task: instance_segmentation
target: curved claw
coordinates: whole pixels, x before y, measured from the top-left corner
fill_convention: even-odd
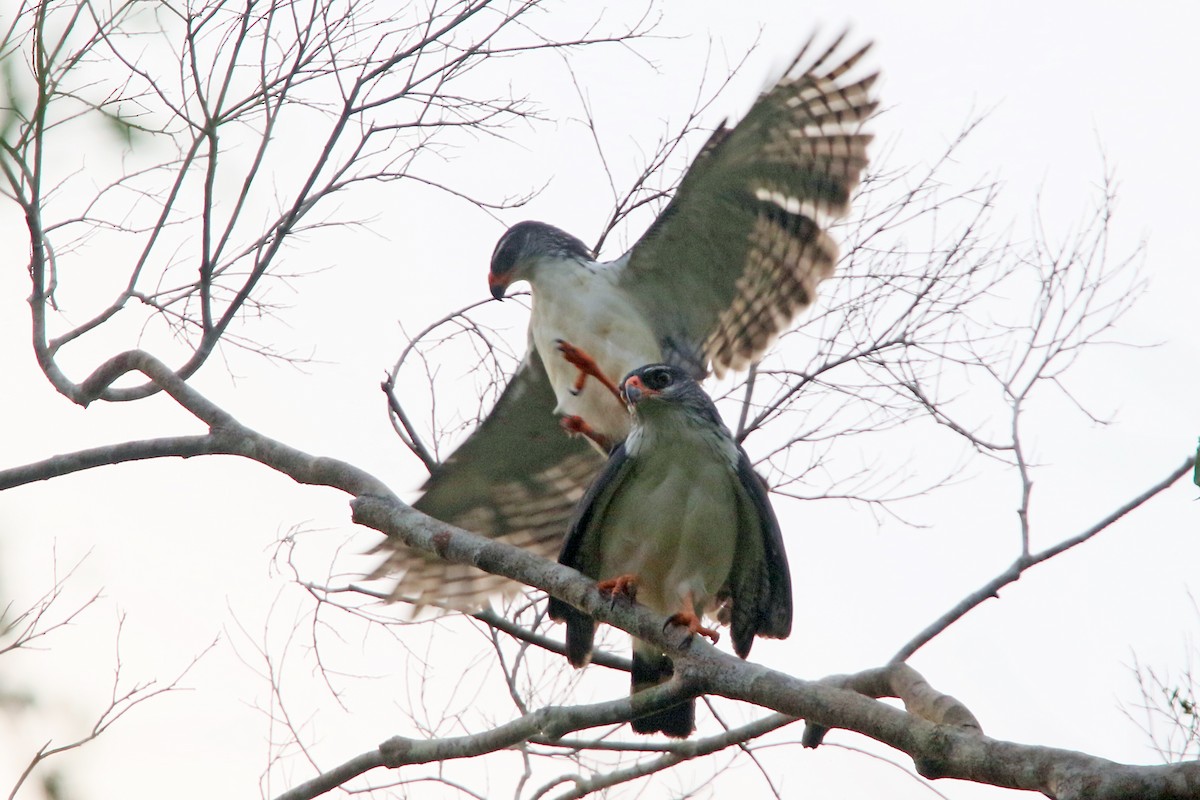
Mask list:
[[[611,451],[613,443],[610,438],[596,431],[581,417],[577,415],[570,415],[560,418],[560,425],[569,435],[581,435],[587,437],[605,452]]]
[[[667,624],[676,624],[687,628],[691,634],[699,634],[707,638],[715,645],[719,640],[720,634],[716,630],[705,627],[702,623],[701,619],[694,613],[690,611],[681,611],[668,618]]]
[[[636,598],[638,578],[636,574],[625,574],[599,581],[596,586],[600,592],[612,595],[614,600],[619,596],[624,597],[632,601]]]
[[[601,369],[593,357],[581,349],[562,339],[555,339],[556,348],[565,360],[580,371],[570,390],[571,395],[578,395],[583,389],[589,376],[599,380],[624,406],[618,387]]]

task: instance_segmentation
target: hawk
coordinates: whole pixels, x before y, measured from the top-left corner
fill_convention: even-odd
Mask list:
[[[839,56],[844,34],[826,48],[814,48],[811,38],[776,85],[761,95],[736,127],[718,126],[686,172],[673,198],[632,248],[615,261],[601,263],[581,240],[544,222],[518,222],[501,237],[493,252],[488,279],[494,297],[503,298],[511,283],[528,281],[533,295],[528,352],[487,418],[431,475],[415,508],[431,516],[554,558],[575,507],[603,462],[603,454],[583,439],[564,435],[554,414],[584,421],[601,441],[613,446],[627,436],[630,419],[605,386],[586,378],[559,353],[559,341],[567,341],[592,357],[598,373],[620,376],[644,364],[664,362],[682,367],[694,378],[747,368],[814,298],[819,282],[831,275],[839,251],[826,228],[845,214],[866,163],[870,135],[861,129],[878,104],[871,95],[877,72],[856,79],[851,74],[870,46]],[[388,555],[370,577],[400,575],[391,597],[464,609],[480,607],[492,594],[517,590],[516,584],[468,566],[447,564],[388,541],[377,546]]]
[[[615,449],[578,507],[558,561],[600,582],[600,589],[617,592],[633,586],[638,601],[693,631],[717,640],[716,632],[704,627],[700,616],[707,612],[730,624],[735,653],[745,659],[756,635],[783,639],[790,633],[792,618],[791,582],[780,529],[765,490],[748,457],[724,425],[713,402],[684,369],[661,363],[635,369],[623,380],[622,391],[632,413],[632,430]],[[567,624],[567,656],[573,666],[583,667],[591,657],[595,620],[553,596],[549,604],[549,617]],[[632,721],[634,731],[684,738],[694,730],[694,698]],[[663,682],[673,674],[669,657],[636,638],[633,645],[631,693]]]

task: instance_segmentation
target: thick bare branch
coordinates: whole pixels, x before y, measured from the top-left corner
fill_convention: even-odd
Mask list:
[[[998,183],[987,180],[956,191],[943,175],[974,123],[926,170],[880,170],[864,182],[857,218],[836,233],[846,244],[837,277],[822,288],[824,306],[724,398],[736,409],[738,437],[758,448],[760,463],[781,495],[846,499],[900,518],[893,506],[948,481],[957,463],[916,490],[888,470],[857,466],[808,491],[804,485],[836,461],[841,443],[920,420],[989,465],[1006,466],[1019,486],[1016,562],[915,636],[885,666],[809,682],[720,654],[637,605],[614,603],[572,570],[426,517],[400,501],[385,483],[351,463],[310,455],[247,428],[187,382],[218,352],[233,347],[276,358],[282,345],[258,343],[243,324],[283,309],[271,289],[310,268],[284,266],[295,242],[352,223],[330,202],[378,184],[411,183],[472,203],[487,215],[529,198],[519,189],[494,198],[444,180],[440,167],[451,148],[509,136],[507,126],[544,118],[521,92],[479,79],[478,68],[532,53],[630,42],[654,27],[653,14],[616,29],[597,20],[553,39],[539,31],[538,0],[465,0],[396,9],[344,0],[238,6],[226,0],[207,0],[142,18],[135,2],[106,7],[76,0],[22,3],[0,39],[6,93],[0,115],[0,190],[21,212],[28,237],[32,350],[50,385],[79,405],[136,400],[163,391],[198,419],[207,432],[95,447],[0,471],[0,490],[126,461],[236,454],[306,484],[335,488],[351,497],[351,519],[423,553],[511,578],[553,594],[672,655],[675,679],[653,691],[594,705],[565,705],[561,674],[539,685],[532,680],[541,652],[563,653],[529,593],[521,610],[473,614],[489,647],[480,661],[497,668],[517,719],[479,726],[457,718],[452,739],[437,724],[417,724],[414,738],[396,737],[327,772],[283,695],[279,667],[263,645],[278,716],[315,778],[281,796],[316,797],[385,767],[411,774],[410,766],[516,750],[525,767],[515,794],[524,795],[537,758],[579,768],[536,789],[536,796],[582,797],[722,750],[754,757],[753,740],[803,717],[811,746],[828,727],[858,732],[910,756],[922,775],[978,781],[1060,797],[1200,796],[1198,765],[1138,768],[1068,751],[989,740],[964,704],[940,692],[903,662],[915,651],[1033,567],[1089,540],[1179,481],[1195,458],[1086,530],[1040,552],[1032,552],[1034,465],[1028,445],[1030,405],[1053,389],[1090,420],[1100,420],[1065,379],[1085,349],[1105,342],[1141,287],[1123,271],[1141,256],[1112,259],[1109,240],[1114,183],[1106,171],[1102,199],[1078,230],[1055,242],[1038,217],[1030,244],[990,233]],[[436,466],[449,440],[482,414],[443,412],[449,393],[432,382],[452,340],[466,346],[481,410],[517,362],[473,306],[441,318],[410,340],[383,385],[394,430],[428,470]],[[603,127],[579,82],[576,89],[614,205],[596,247],[667,198],[688,140],[717,94],[701,88],[682,124],[671,124],[629,179],[606,154]],[[635,744],[614,740],[622,722],[697,693],[717,695],[773,709],[760,721],[690,742]],[[292,573],[321,613],[339,609],[395,633],[402,624],[374,605],[369,587],[320,585]],[[397,373],[406,365],[429,378],[429,424],[405,408]],[[128,147],[123,160],[90,158],[97,125],[117,129]],[[113,689],[112,704],[93,731],[94,737],[155,688]],[[98,275],[111,263],[122,269],[94,298],[70,294],[81,268]],[[337,702],[334,673],[317,646],[317,628],[336,629],[314,612],[312,656]],[[90,738],[37,752],[22,781],[47,757]],[[628,671],[628,660],[601,651],[594,663]],[[18,644],[43,633],[17,617]],[[906,712],[877,700],[901,697]],[[443,784],[479,797],[444,774]]]
[[[766,706],[830,727],[846,727],[911,755],[919,773],[926,778],[952,777],[1001,787],[1036,791],[1057,800],[1122,800],[1133,797],[1153,797],[1165,800],[1184,800],[1200,793],[1200,761],[1154,767],[1125,765],[1072,751],[998,741],[964,728],[936,724],[854,693],[796,679],[756,665],[740,663],[732,656],[714,651],[697,658],[689,652],[678,656],[690,678],[717,694]],[[828,723],[834,716],[840,720],[835,726]]]
[[[589,614],[664,649],[675,660],[676,673],[690,692],[717,694],[759,705],[827,727],[852,730],[899,749],[912,757],[920,774],[928,778],[951,777],[1040,792],[1060,800],[1146,796],[1187,799],[1200,789],[1200,764],[1190,763],[1157,768],[1122,765],[1076,752],[997,741],[977,734],[958,703],[945,703],[962,728],[933,723],[852,692],[787,676],[720,652],[697,637],[680,637],[656,615],[637,605],[613,604],[592,583],[574,572],[497,542],[480,538],[427,519],[410,508],[384,498],[361,497],[352,502],[355,520],[457,563],[466,563],[540,587],[580,608]]]
[[[955,698],[937,691],[913,668],[901,662],[894,662],[887,665],[851,675],[841,675],[824,678],[821,683],[850,690],[871,698],[897,698],[902,700],[908,712],[935,724],[952,726],[982,733],[982,726],[966,706]],[[806,727],[803,739],[803,746],[813,748],[819,746],[825,733],[823,726],[811,723]]]

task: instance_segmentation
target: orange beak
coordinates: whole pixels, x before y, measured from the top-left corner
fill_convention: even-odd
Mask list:
[[[645,396],[659,395],[661,392],[650,389],[644,385],[639,376],[633,375],[626,380],[621,388],[621,393],[626,402],[631,405],[635,405]]]

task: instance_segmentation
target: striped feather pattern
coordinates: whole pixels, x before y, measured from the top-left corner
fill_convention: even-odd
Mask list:
[[[625,281],[630,289],[661,305],[663,296],[680,297],[691,306],[681,313],[661,315],[660,336],[665,342],[688,342],[717,375],[746,368],[760,358],[776,338],[815,297],[818,284],[831,275],[838,256],[838,246],[826,232],[829,226],[847,213],[850,198],[867,163],[867,147],[872,137],[861,128],[877,106],[870,93],[878,75],[874,73],[856,80],[850,77],[869,48],[864,47],[839,60],[843,35],[815,56],[810,39],[780,81],[760,98],[737,127],[716,130],[682,182],[676,197],[632,251]]]
[[[628,311],[649,321],[664,360],[685,367],[698,378],[710,369],[719,375],[750,366],[815,298],[819,283],[833,273],[839,249],[827,232],[830,224],[845,215],[865,165],[871,136],[861,130],[877,105],[871,93],[878,74],[853,77],[870,45],[841,58],[842,35],[822,51],[807,42],[780,81],[760,97],[738,125],[716,128],[683,178],[675,196],[629,253],[604,268],[617,271],[617,286],[628,298]],[[489,417],[431,478],[416,508],[438,519],[552,557],[557,554],[575,506],[603,459],[586,445],[563,435],[552,412],[557,402],[540,355],[531,341],[530,352]],[[471,567],[447,564],[386,540],[378,549],[388,557],[370,577],[400,576],[392,598],[462,609],[478,608],[493,594],[515,592],[516,585]],[[514,249],[511,268],[532,259],[563,256],[563,244],[579,241],[547,225],[523,223],[509,231],[551,231],[545,246],[526,243]],[[506,235],[496,249],[517,241]],[[554,298],[540,294],[538,303],[552,303]],[[578,258],[582,245],[566,250]]]

